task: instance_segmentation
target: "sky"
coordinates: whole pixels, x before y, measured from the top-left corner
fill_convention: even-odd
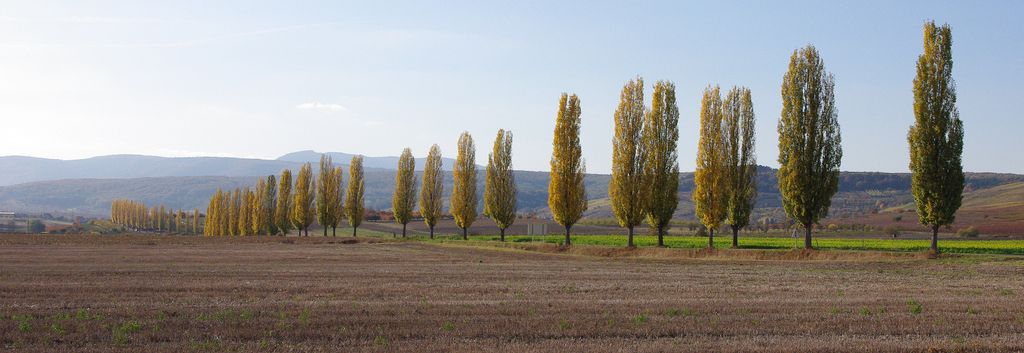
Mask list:
[[[582,146],[589,173],[610,172],[613,115],[623,83],[639,75],[646,80],[648,105],[653,84],[659,79],[675,82],[680,113],[679,163],[682,171],[694,170],[701,92],[709,85],[750,87],[756,116],[756,151],[759,165],[777,166],[777,123],[781,108],[780,85],[793,50],[811,44],[815,45],[836,82],[835,92],[844,149],[843,170],[907,172],[906,130],[913,123],[912,84],[917,57],[922,51],[922,26],[927,19],[951,25],[959,111],[965,126],[964,168],[968,171],[1024,173],[1024,117],[1017,105],[1024,100],[1024,26],[1019,25],[1024,6],[1022,1],[703,1],[699,2],[547,1],[194,1],[0,1],[0,138],[0,154],[68,159],[114,154],[272,158],[297,150],[335,151],[377,156],[398,155],[406,146],[422,157],[434,142],[452,157],[460,132],[469,131],[476,141],[478,163],[483,165],[498,128],[514,131],[514,168],[547,171],[559,94],[570,91],[581,96]]]

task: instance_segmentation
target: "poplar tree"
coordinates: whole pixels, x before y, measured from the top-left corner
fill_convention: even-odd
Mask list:
[[[229,206],[229,215],[227,219],[229,235],[234,236],[241,235],[237,220],[239,216],[241,200],[240,189],[236,188],[232,193],[231,200]]]
[[[723,127],[726,157],[726,182],[727,222],[730,226],[732,231],[732,248],[738,248],[738,230],[749,225],[751,212],[754,206],[757,194],[756,187],[756,158],[754,154],[754,126],[755,120],[750,91],[748,88],[734,88],[727,93],[723,106]]]
[[[275,219],[276,195],[277,184],[275,175],[268,175],[266,178],[265,190],[263,196],[263,207],[262,226],[266,231],[268,235],[277,235],[277,227]]]
[[[955,219],[955,214],[961,205],[964,180],[962,157],[964,130],[956,105],[956,87],[952,77],[951,30],[948,24],[937,26],[933,20],[924,25],[924,53],[918,57],[916,75],[913,86],[915,123],[910,128],[908,135],[912,188],[920,223],[930,227],[932,232],[930,248],[933,253],[938,253],[938,231],[941,226],[952,224]]]
[[[441,151],[439,145],[433,144],[429,151],[425,163],[419,202],[419,211],[430,231],[430,238],[434,239],[434,228],[441,215],[442,210],[443,178]]]
[[[642,78],[638,77],[625,84],[621,92],[620,101],[613,118],[615,130],[613,140],[612,170],[608,193],[613,212],[620,226],[628,229],[627,246],[631,248],[635,247],[633,238],[634,228],[644,220],[647,187],[643,183],[643,173],[645,158],[645,150],[641,140],[645,113]]]
[[[837,192],[839,171],[842,155],[840,131],[834,97],[834,80],[832,74],[827,72],[817,50],[811,45],[793,52],[782,86],[783,110],[778,124],[779,144],[779,169],[777,173],[779,186],[785,212],[792,219],[800,223],[805,229],[804,245],[807,250],[812,248],[812,227],[820,219],[827,216],[832,196]]]
[[[365,211],[364,204],[364,181],[363,156],[353,156],[349,166],[350,178],[346,195],[346,200],[344,209],[350,225],[353,229],[353,237],[357,236],[357,230],[363,219]]]
[[[250,208],[251,213],[249,218],[250,222],[250,234],[259,236],[262,233],[264,222],[263,218],[265,214],[263,209],[264,205],[263,201],[266,187],[264,178],[259,178],[255,187],[254,188],[254,195],[252,205]]]
[[[643,183],[647,187],[646,204],[647,221],[649,226],[657,230],[659,248],[664,246],[664,235],[678,204],[679,169],[676,150],[679,136],[678,129],[679,112],[676,102],[675,87],[673,83],[659,80],[654,87],[651,110],[645,115],[642,137],[646,158],[643,172],[644,176]]]
[[[346,218],[344,204],[343,189],[344,191],[343,171],[341,167],[335,167],[332,173],[333,179],[331,186],[331,199],[330,201],[333,205],[331,209],[333,210],[334,214],[331,218],[332,224],[330,225],[332,229],[332,235],[336,235],[336,229],[342,220]]]
[[[491,152],[488,157],[488,161],[485,178],[484,203],[484,214],[492,219],[499,228],[501,241],[505,241],[505,230],[512,225],[516,217],[517,190],[516,188],[514,171],[512,167],[512,132],[500,129],[497,134]]]
[[[583,159],[579,136],[581,121],[580,117],[581,111],[578,97],[574,94],[570,96],[566,93],[562,93],[557,114],[553,140],[553,152],[550,163],[551,168],[548,192],[548,204],[554,219],[565,228],[565,246],[572,245],[570,236],[571,228],[582,216],[588,205],[584,183],[585,169],[585,163]]]
[[[218,235],[223,236],[230,236],[230,230],[232,221],[230,211],[232,198],[231,197],[231,192],[228,191],[223,193],[218,211],[218,218],[219,226]]]
[[[200,212],[199,208],[195,208],[193,211],[193,217],[192,232],[197,235],[200,234]]]
[[[239,231],[239,235],[251,235],[251,226],[250,228],[254,194],[250,188],[247,186],[243,188],[238,217],[236,221]]]
[[[694,177],[695,186],[693,194],[696,215],[701,222],[708,230],[708,249],[714,249],[714,233],[720,226],[726,216],[727,208],[727,201],[723,190],[726,185],[725,158],[725,149],[722,130],[722,103],[719,86],[709,87],[705,89],[702,100],[700,114],[700,128],[696,166]]]
[[[313,197],[311,193],[313,189],[311,184],[312,178],[311,163],[305,163],[300,168],[296,178],[294,197],[291,212],[291,222],[300,233],[301,236],[304,231],[308,237],[308,228],[313,220]]]
[[[216,216],[217,208],[219,204],[219,196],[222,191],[218,188],[216,192],[211,197],[208,204],[206,215],[206,222],[204,223],[204,227],[203,234],[206,236],[211,236],[215,235],[216,229]]]
[[[457,157],[453,169],[453,187],[450,199],[450,211],[457,225],[462,231],[463,239],[468,241],[468,229],[476,219],[478,202],[476,190],[476,180],[475,147],[471,135],[467,132],[463,132],[459,137],[457,149]]]
[[[335,178],[333,174],[334,169],[332,159],[329,155],[321,155],[319,173],[317,180],[316,199],[316,215],[317,223],[323,227],[323,236],[327,236],[327,228],[337,222],[334,218],[337,213],[334,208],[336,204],[336,196],[334,184]]]
[[[395,188],[392,200],[392,208],[394,216],[396,222],[402,225],[402,238],[406,237],[406,228],[411,219],[413,210],[416,203],[416,188],[415,159],[412,154],[410,148],[405,148],[399,158],[395,180]]]
[[[277,200],[274,219],[277,227],[280,231],[282,236],[287,236],[291,229],[291,222],[290,218],[292,197],[291,198],[292,182],[292,175],[290,170],[286,169],[282,171],[279,182]]]

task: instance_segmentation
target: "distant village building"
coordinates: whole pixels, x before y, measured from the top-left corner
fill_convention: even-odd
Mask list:
[[[14,212],[0,211],[0,221],[5,221],[14,220],[15,218],[15,214]]]

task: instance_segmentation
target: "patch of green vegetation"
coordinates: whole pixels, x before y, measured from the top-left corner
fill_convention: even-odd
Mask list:
[[[640,313],[633,317],[632,320],[635,325],[641,325],[647,322],[648,321],[648,317],[646,313]]]
[[[855,250],[913,252],[925,252],[929,250],[931,240],[897,239],[816,238],[815,247],[821,250]],[[1024,255],[1024,240],[984,240],[974,239],[966,240],[959,239],[955,240],[943,240],[938,244],[942,253]],[[741,237],[740,248],[753,249],[802,249],[803,240],[785,237]],[[573,244],[621,247],[626,245],[626,237],[621,235],[582,235],[573,237]],[[687,248],[698,249],[707,247],[707,238],[691,236],[671,236],[665,238],[666,246],[672,248]],[[537,236],[511,235],[505,237],[508,242],[542,242],[556,244],[562,244],[563,236]],[[635,236],[634,242],[641,247],[654,247],[657,243],[657,236]],[[731,248],[731,239],[727,237],[715,238],[715,248]]]
[[[34,318],[30,315],[11,315],[11,319],[17,322],[17,326],[19,331],[27,333],[31,331],[32,327],[31,322]]]
[[[572,326],[572,324],[568,321],[563,319],[561,320],[560,320],[557,326],[560,330],[566,330],[571,328]]]
[[[385,336],[380,334],[374,337],[374,345],[384,347],[388,346],[390,342],[387,336]]]
[[[1004,288],[1002,289],[1000,289],[1000,295],[1006,296],[1010,296],[1014,294],[1014,291],[1010,289]]]
[[[456,327],[455,328],[455,324],[450,321],[446,321],[442,324],[441,329],[444,331],[454,331]]]
[[[127,344],[133,334],[139,332],[142,328],[141,324],[133,320],[131,320],[114,327],[112,331],[112,340],[114,344],[121,345]]]
[[[311,313],[309,309],[303,309],[303,311],[299,314],[298,318],[301,324],[304,325],[308,325],[310,321],[311,317]]]
[[[910,313],[915,315],[919,314],[923,312],[923,305],[915,299],[911,299],[907,302],[908,308]]]
[[[870,308],[866,307],[863,307],[859,309],[859,313],[864,316],[869,316],[873,315],[873,313]]]
[[[55,322],[51,324],[50,328],[53,333],[58,336],[61,336],[65,334],[65,330],[62,324],[58,322]]]

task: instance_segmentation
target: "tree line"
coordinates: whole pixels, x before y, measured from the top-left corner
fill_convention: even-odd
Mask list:
[[[832,198],[837,191],[843,150],[835,96],[835,79],[813,44],[793,51],[781,85],[782,109],[777,124],[779,153],[777,179],[786,215],[804,228],[804,247],[812,248],[812,229],[828,214]],[[677,156],[679,111],[673,82],[661,81],[654,83],[650,106],[645,106],[643,78],[637,77],[624,84],[615,113],[611,178],[608,193],[616,220],[627,231],[627,247],[634,247],[634,228],[644,222],[656,230],[660,247],[678,203],[679,167]],[[932,229],[932,251],[937,251],[937,234],[939,227],[951,224],[961,203],[964,179],[962,168],[963,127],[956,108],[955,84],[952,78],[951,33],[948,25],[937,26],[932,20],[924,26],[924,52],[919,56],[913,90],[915,122],[908,133],[912,190],[921,222]],[[293,228],[306,233],[313,220],[333,232],[344,217],[353,228],[353,237],[364,216],[362,157],[355,156],[349,166],[349,185],[345,189],[342,170],[327,155],[321,157],[319,175],[313,180],[308,162],[299,172],[293,191],[290,171],[283,171],[279,183],[273,175],[260,180],[252,190],[217,191],[210,200],[204,235],[285,234]],[[738,231],[748,225],[756,196],[755,118],[750,88],[733,86],[723,95],[718,85],[707,85],[701,98],[699,138],[692,197],[698,220],[708,231],[708,247],[713,247],[715,230],[727,225],[732,231],[732,247],[738,247]],[[584,177],[586,171],[580,142],[581,110],[579,96],[562,92],[556,113],[547,200],[553,219],[564,227],[564,245],[571,245],[571,230],[588,208]],[[430,229],[430,238],[442,214],[443,176],[440,148],[435,144],[429,149],[419,187],[416,180],[415,161],[409,148],[404,149],[398,162],[392,207],[404,237],[418,200],[418,215]],[[483,213],[499,226],[502,238],[515,219],[516,189],[511,161],[512,132],[499,130],[486,165]],[[476,156],[473,137],[464,131],[458,140],[449,210],[464,239],[478,216]],[[118,219],[138,219],[131,212],[118,214]],[[116,204],[116,208],[135,209],[134,203]]]
[[[200,234],[201,216],[198,208],[191,211],[169,209],[162,205],[148,206],[142,202],[125,199],[117,199],[112,201],[111,208],[111,222],[118,225],[137,231],[146,231],[169,232],[183,234]]]

